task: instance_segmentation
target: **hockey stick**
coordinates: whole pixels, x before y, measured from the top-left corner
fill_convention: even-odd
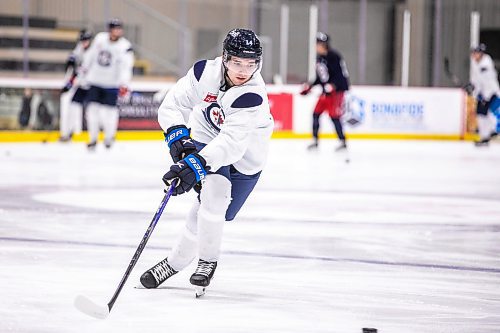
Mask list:
[[[127,269],[115,292],[106,306],[99,305],[95,303],[87,297],[79,294],[75,299],[74,302],[75,307],[80,311],[90,316],[100,319],[105,319],[109,314],[112,308],[127,280],[130,274],[139,258],[159,219],[178,181],[174,180],[170,186],[165,192],[165,194],[150,224],[129,264]]]

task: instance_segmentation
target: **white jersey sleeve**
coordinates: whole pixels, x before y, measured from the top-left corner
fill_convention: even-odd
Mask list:
[[[198,82],[195,78],[193,72],[193,67],[188,72],[186,76],[178,80],[176,84],[170,89],[168,91],[158,110],[158,120],[160,125],[165,133],[170,127],[177,125],[187,125],[190,113],[198,102],[199,104],[198,86],[197,88]]]

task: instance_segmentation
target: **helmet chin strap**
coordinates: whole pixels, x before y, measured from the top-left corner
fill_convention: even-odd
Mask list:
[[[235,85],[231,80],[227,72],[228,72],[228,70],[223,61],[222,63],[223,67],[223,74],[224,82],[220,88],[220,90],[225,92],[226,91]]]

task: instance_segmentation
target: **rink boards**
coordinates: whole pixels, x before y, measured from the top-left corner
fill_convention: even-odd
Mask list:
[[[466,95],[461,89],[451,88],[430,88],[379,86],[353,86],[345,97],[343,120],[347,136],[351,138],[384,139],[445,139],[456,140],[473,138],[472,134],[467,133]],[[150,82],[133,82],[131,98],[120,103],[120,119],[118,140],[153,140],[162,138],[156,118],[160,100],[154,94],[161,90],[167,90],[174,83]],[[306,138],[311,136],[312,119],[311,114],[321,90],[317,87],[307,96],[300,96],[301,85],[268,85],[268,93],[271,110],[275,120],[275,138]],[[61,84],[61,80],[21,79],[1,79],[0,88],[18,89],[18,94],[24,87],[30,87],[50,98],[57,99],[57,92]],[[0,131],[0,141],[55,141],[58,137],[57,132],[25,131],[10,131]],[[323,116],[320,120],[322,137],[329,138],[336,137],[329,117]],[[20,109],[20,105],[9,110],[2,109],[0,118],[10,118],[10,124],[14,122]],[[54,113],[58,116],[59,100],[54,100],[52,104]],[[73,138],[77,140],[86,140],[86,133]],[[6,127],[15,130],[15,126]]]

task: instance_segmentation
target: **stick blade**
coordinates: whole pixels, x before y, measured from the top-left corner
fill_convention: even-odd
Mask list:
[[[108,307],[99,305],[95,303],[88,298],[82,295],[78,295],[74,301],[74,306],[80,311],[92,317],[99,319],[106,319],[110,312]]]

